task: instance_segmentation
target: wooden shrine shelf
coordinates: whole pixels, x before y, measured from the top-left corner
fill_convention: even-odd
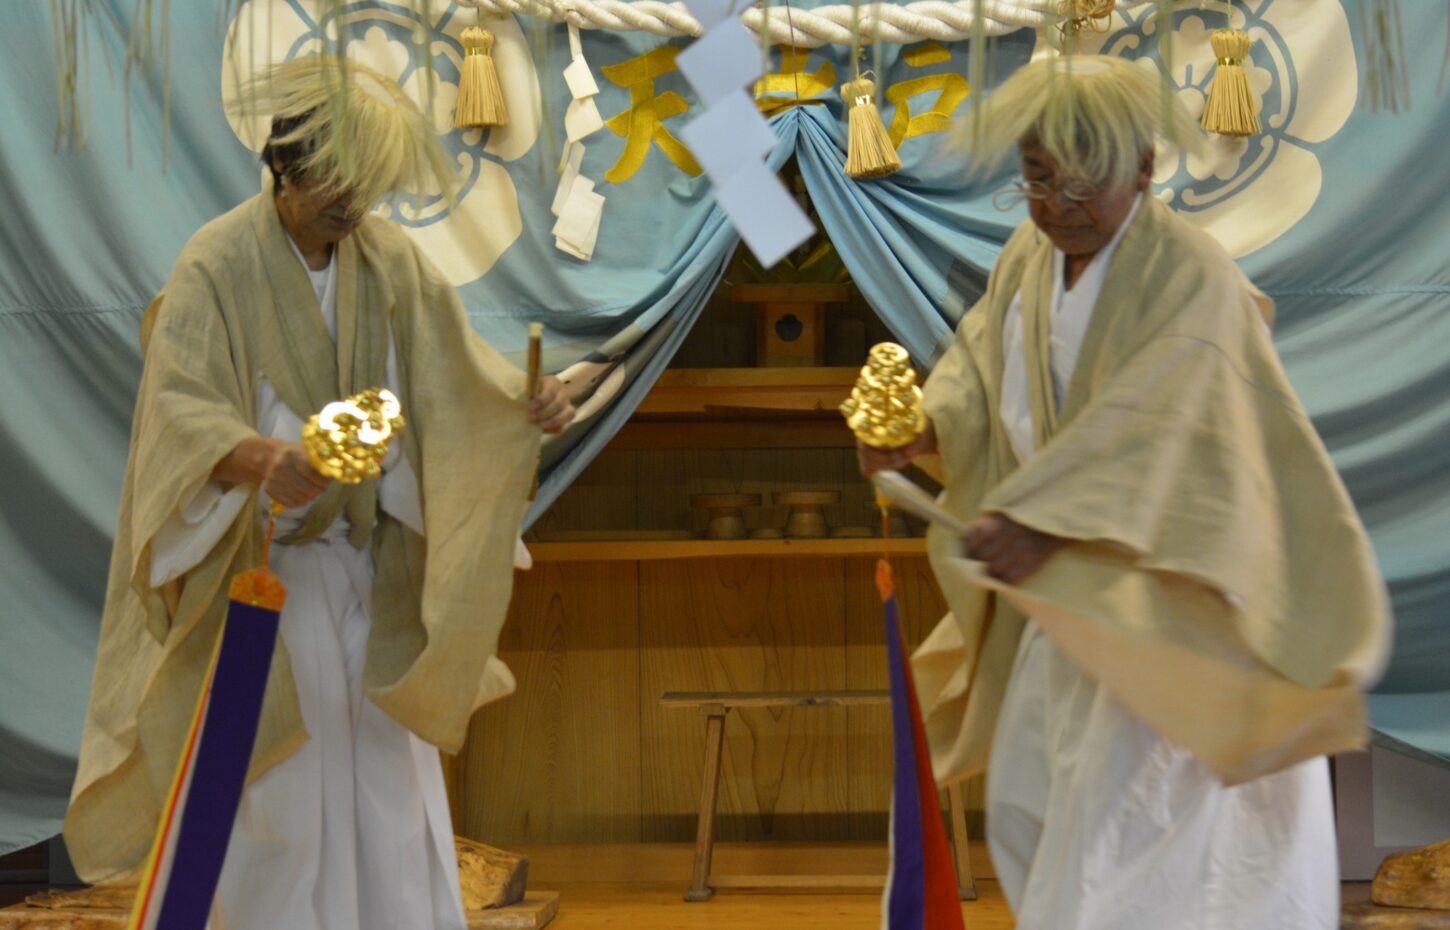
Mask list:
[[[724,449],[853,448],[856,443],[838,411],[859,374],[855,368],[778,367],[770,368],[667,369],[611,443],[613,449]]]
[[[857,368],[774,367],[768,368],[678,369],[666,370],[636,410],[633,419],[637,421],[659,420],[764,421],[813,419],[840,419],[838,408],[848,395],[859,373]]]
[[[645,561],[718,558],[835,558],[880,555],[882,541],[878,538],[859,539],[759,540],[636,540],[526,543],[535,562],[588,561]],[[918,556],[926,553],[926,541],[923,537],[890,541],[891,555]]]
[[[827,417],[818,414],[808,417],[785,419],[729,419],[717,420],[695,419],[670,420],[660,419],[633,419],[626,423],[610,442],[610,448],[618,450],[699,449],[844,449],[855,448],[855,438],[838,413]]]

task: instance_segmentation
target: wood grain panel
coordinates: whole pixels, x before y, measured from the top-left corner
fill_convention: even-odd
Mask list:
[[[551,539],[530,543],[529,548],[535,562],[612,561],[645,561],[691,559],[764,558],[807,558],[840,560],[846,558],[877,555],[882,547],[879,539],[737,539],[733,540],[624,538],[561,540]],[[926,540],[921,538],[894,541],[893,550],[904,555],[925,555]]]
[[[655,450],[665,448],[721,449],[729,448],[748,449],[855,448],[854,437],[839,418],[795,419],[772,418],[751,420],[745,419],[718,421],[688,420],[630,421],[619,431],[611,442],[611,448]]]
[[[464,756],[464,835],[494,845],[559,842],[634,842],[640,838],[639,650],[636,564],[628,562],[543,563],[519,577],[499,653],[518,679],[517,693],[483,708],[474,718]]]
[[[648,562],[640,564],[642,804],[645,840],[678,841],[693,836],[703,756],[704,719],[694,711],[660,708],[657,700],[666,691],[778,691],[842,689],[846,678],[843,562],[831,560],[742,559],[711,561]],[[778,708],[732,712],[727,721],[718,836],[722,839],[843,839],[847,830],[846,709],[832,708]]]
[[[634,529],[636,517],[636,498],[638,493],[637,470],[638,453],[632,450],[605,448],[536,522],[534,531]]]
[[[466,747],[457,755],[440,752],[440,760],[443,772],[453,831],[457,835],[463,835],[466,825],[467,785],[465,779],[465,767]]]

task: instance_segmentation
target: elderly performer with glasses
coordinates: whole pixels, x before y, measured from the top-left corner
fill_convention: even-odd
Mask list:
[[[559,431],[574,414],[557,378],[543,378],[537,397],[527,398],[526,377],[474,334],[455,290],[399,228],[370,211],[379,199],[403,189],[446,198],[452,174],[429,121],[389,78],[343,59],[308,57],[276,67],[243,98],[271,119],[264,191],[203,227],[185,247],[147,322],[146,348],[95,675],[66,840],[83,877],[121,879],[145,858],[225,611],[230,578],[260,562],[266,511],[283,506],[270,563],[288,589],[252,763],[215,899],[215,930],[466,930],[446,792],[437,747],[457,751],[473,708],[514,689],[513,676],[494,654],[510,595],[515,551],[542,431]],[[382,386],[399,397],[408,428],[390,451],[381,480],[346,486],[319,475],[298,443],[303,421],[333,400]]]
[[[1032,62],[988,97],[981,132],[968,142],[981,170],[1017,149],[1030,219],[1008,241],[986,287],[924,387],[931,427],[903,451],[859,450],[864,473],[919,463],[945,485],[941,504],[974,526],[966,539],[933,529],[932,564],[952,610],[914,657],[936,776],[944,783],[987,769],[987,833],[994,865],[1021,930],[1318,930],[1338,927],[1339,888],[1326,754],[1361,746],[1366,728],[1362,693],[1386,661],[1389,621],[1385,592],[1361,523],[1276,356],[1269,330],[1272,308],[1219,245],[1150,194],[1156,140],[1192,145],[1198,128],[1163,92],[1155,72],[1116,58],[1076,56]]]

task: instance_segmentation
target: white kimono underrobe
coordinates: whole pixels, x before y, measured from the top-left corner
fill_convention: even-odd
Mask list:
[[[987,837],[995,869],[1020,930],[1333,930],[1338,927],[1339,897],[1334,831],[1326,761],[1322,758],[1228,789],[1192,754],[1160,738],[1090,679],[1029,621],[1025,627],[996,727],[989,765],[986,808]],[[1056,252],[1051,330],[1051,373],[1059,407],[1113,255],[1139,204],[1114,238],[1094,259],[1071,290],[1063,291],[1063,253]],[[1004,323],[1005,362],[1000,413],[1020,462],[1032,457],[1036,446],[1026,373],[1020,292]]]
[[[356,549],[347,541],[348,520],[340,516],[318,541],[272,549],[271,566],[288,590],[279,632],[288,650],[308,739],[301,749],[245,788],[223,868],[209,930],[462,930],[466,928],[448,802],[438,750],[383,713],[362,693],[362,674],[371,621],[369,609],[374,572],[370,551]],[[152,584],[158,586],[190,569],[219,540],[245,502],[251,489],[208,482],[153,541]],[[377,490],[380,506],[416,532],[424,530],[417,479],[398,445],[393,445]],[[257,377],[257,431],[266,436],[297,442],[303,423],[278,397],[269,380]],[[322,271],[309,271],[329,333],[336,339],[336,260]],[[389,345],[385,387],[398,392],[397,357]],[[304,509],[279,516],[278,537],[294,528]]]

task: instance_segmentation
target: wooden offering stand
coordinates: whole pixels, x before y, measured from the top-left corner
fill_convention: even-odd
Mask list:
[[[837,491],[794,491],[790,492],[778,492],[773,495],[773,502],[790,508],[785,529],[785,537],[795,539],[816,539],[828,537],[829,532],[823,509],[825,505],[838,504],[842,495]]]
[[[707,510],[710,515],[705,532],[705,537],[714,540],[726,540],[745,539],[747,534],[743,513],[744,508],[760,506],[762,499],[760,494],[726,494],[698,494],[691,497],[690,502],[693,507]]]

